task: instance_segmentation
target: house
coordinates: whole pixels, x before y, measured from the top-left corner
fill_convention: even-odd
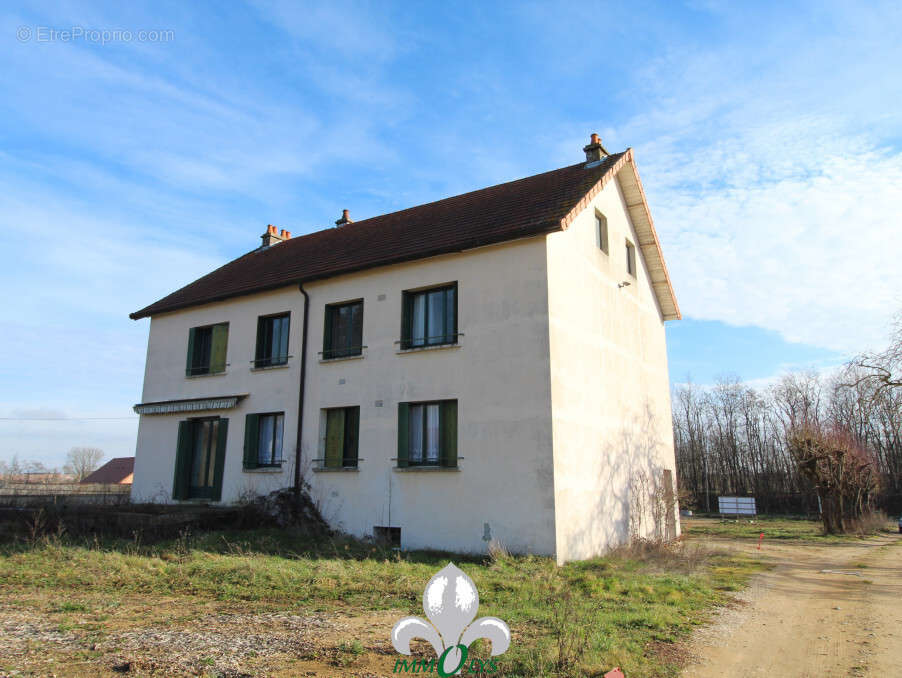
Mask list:
[[[679,532],[674,483],[674,457],[664,323],[680,316],[631,149],[610,155],[594,134],[582,163],[354,223],[346,210],[334,227],[298,237],[269,226],[261,246],[130,316],[151,319],[135,464],[134,501],[229,503],[305,482],[327,521],[348,533],[389,540],[406,548],[433,548],[480,553],[495,539],[512,551],[554,555],[560,561],[589,557],[627,541],[631,533],[676,536]]]
[[[124,485],[133,483],[134,457],[121,457],[112,459],[84,478],[80,483],[85,484],[96,483],[103,484],[120,484]]]

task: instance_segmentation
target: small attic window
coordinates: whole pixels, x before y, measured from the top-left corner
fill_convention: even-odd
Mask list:
[[[608,242],[608,229],[606,217],[600,212],[596,211],[595,214],[595,220],[596,242],[598,248],[607,255],[609,253]]]
[[[626,250],[626,259],[627,271],[629,275],[636,277],[636,263],[635,246],[627,239],[625,244]]]

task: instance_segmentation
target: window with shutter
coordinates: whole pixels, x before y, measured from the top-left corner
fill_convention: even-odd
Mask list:
[[[398,466],[432,466],[457,467],[457,400],[399,404],[399,433]]]
[[[403,349],[457,343],[458,334],[457,327],[457,283],[420,291],[404,291],[402,302],[402,334],[401,343]]]
[[[325,436],[324,452],[322,464],[325,468],[355,468],[358,464],[359,407],[332,408],[324,410],[326,427]]]
[[[327,305],[325,311],[323,347],[323,359],[330,359],[362,355],[363,300],[358,300],[351,302]]]
[[[192,328],[189,331],[186,371],[186,376],[197,376],[224,372],[227,365],[226,361],[228,337],[228,322],[214,325]]]
[[[262,316],[258,318],[257,341],[254,365],[258,368],[286,365],[289,357],[288,348],[290,325],[290,313],[284,313],[271,316]]]

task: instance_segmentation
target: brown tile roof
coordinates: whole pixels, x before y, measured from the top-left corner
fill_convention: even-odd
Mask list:
[[[600,179],[629,151],[609,156],[597,166],[589,167],[582,163],[430,203],[297,237],[268,248],[251,251],[154,303],[130,315],[135,319],[237,296],[375,267],[428,257],[555,231],[567,227],[562,221]]]
[[[80,483],[89,483],[118,484],[124,481],[131,483],[131,477],[134,467],[134,457],[125,457],[123,458],[114,458],[83,479]]]

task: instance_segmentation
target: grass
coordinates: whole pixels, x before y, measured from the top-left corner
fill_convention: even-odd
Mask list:
[[[596,676],[618,665],[632,678],[676,676],[680,667],[669,648],[705,620],[713,605],[724,604],[759,566],[755,561],[731,553],[707,551],[689,543],[668,548],[626,549],[609,556],[559,567],[547,557],[498,555],[490,559],[431,552],[393,552],[352,540],[308,541],[281,529],[251,532],[214,532],[147,546],[125,541],[72,542],[63,537],[0,547],[0,592],[26,604],[30,593],[62,600],[43,610],[67,631],[80,626],[75,618],[81,613],[81,628],[99,637],[113,629],[123,602],[185,601],[188,616],[201,617],[211,604],[238,605],[244,612],[286,610],[294,614],[331,613],[360,616],[383,610],[422,615],[422,589],[435,571],[452,560],[474,580],[480,593],[480,615],[495,615],[507,621],[515,637],[509,651],[497,659],[500,677],[541,675]],[[328,648],[338,666],[351,665],[379,652],[373,642],[366,646],[351,636]],[[473,656],[488,658],[488,644],[473,646]],[[380,642],[387,641],[391,623],[377,629]],[[388,672],[396,656],[381,657]],[[0,671],[17,668],[7,661],[0,660]],[[186,622],[185,612],[171,623]]]
[[[859,536],[853,534],[837,535],[824,534],[822,522],[801,518],[760,516],[753,519],[745,518],[734,519],[706,518],[683,519],[682,524],[685,533],[691,536],[703,536],[736,539],[758,539],[760,534],[764,532],[764,539],[793,540],[826,544],[847,542],[859,540]],[[890,527],[888,521],[886,529]]]

